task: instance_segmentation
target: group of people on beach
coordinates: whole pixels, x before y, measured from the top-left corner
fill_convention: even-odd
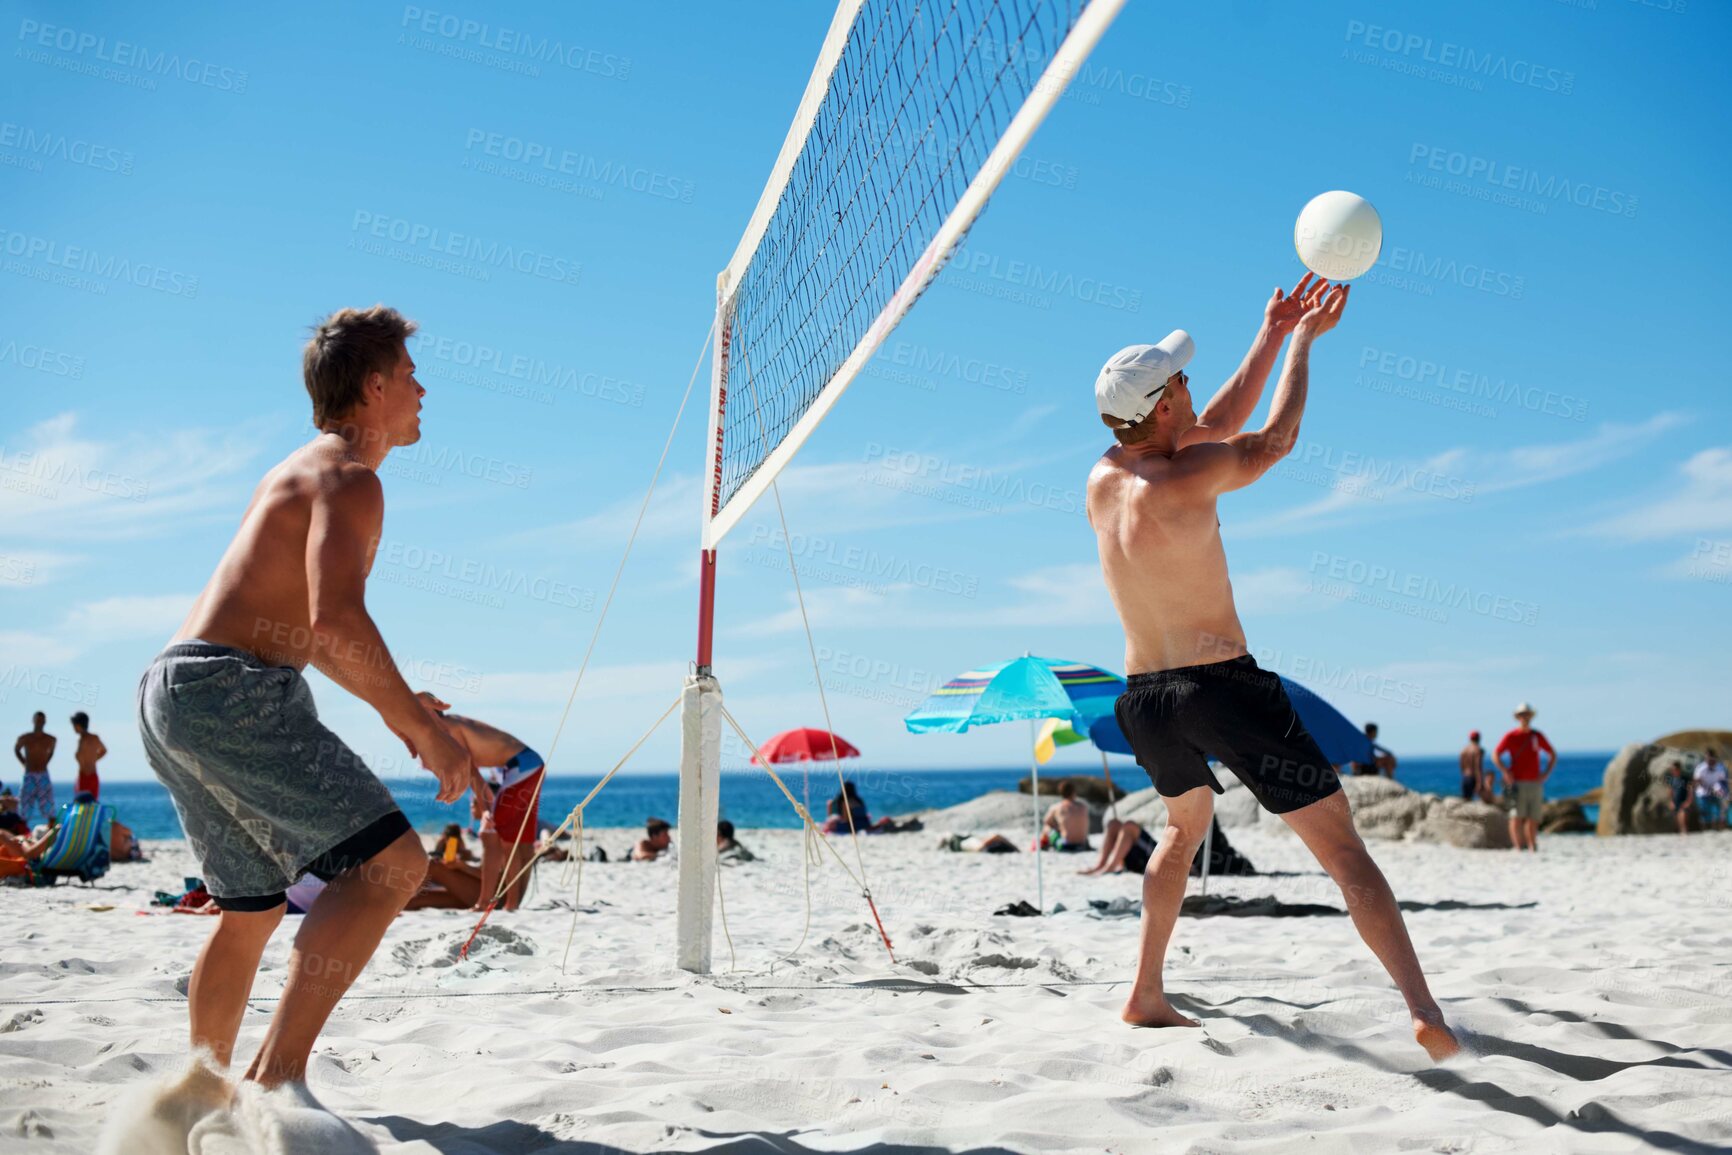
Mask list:
[[[1701,830],[1724,830],[1728,829],[1729,791],[1728,768],[1721,760],[1718,748],[1711,746],[1706,749],[1703,759],[1687,777],[1682,764],[1674,762],[1668,766],[1665,774],[1670,796],[1671,812],[1680,835],[1687,835],[1691,817],[1695,816]]]
[[[47,719],[45,712],[37,711],[32,716],[32,729],[18,736],[14,744],[14,755],[21,768],[22,780],[17,796],[19,813],[25,823],[47,822],[56,812],[54,789],[50,772],[50,763],[58,748],[58,737],[46,731]],[[77,766],[74,793],[87,793],[94,798],[100,797],[99,761],[109,753],[101,738],[89,730],[90,719],[84,711],[71,714],[70,721],[77,739],[73,754]]]

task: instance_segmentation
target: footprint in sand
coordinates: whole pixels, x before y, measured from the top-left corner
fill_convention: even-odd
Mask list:
[[[469,947],[466,961],[473,961],[499,955],[511,955],[530,956],[536,954],[533,941],[506,927],[489,925],[482,928],[475,936]],[[443,962],[434,959],[434,965],[454,965],[462,957],[464,944],[469,938],[468,933],[459,933],[446,945]]]
[[[42,1021],[45,1016],[40,1009],[32,1009],[14,1014],[5,1024],[0,1024],[0,1033],[10,1033],[22,1030]]]

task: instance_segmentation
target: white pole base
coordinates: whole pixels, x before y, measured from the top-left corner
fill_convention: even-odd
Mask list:
[[[721,720],[721,693],[717,681],[709,675],[689,675],[686,680],[681,705],[681,749],[679,811],[677,816],[678,876],[677,907],[677,966],[695,974],[710,974],[717,853],[716,832],[719,815],[719,787]]]

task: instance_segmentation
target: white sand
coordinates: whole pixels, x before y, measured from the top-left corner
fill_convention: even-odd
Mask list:
[[[805,1151],[912,1149],[1042,1151],[1551,1151],[1708,1150],[1732,1145],[1732,907],[1727,904],[1729,835],[1614,840],[1553,836],[1538,859],[1412,843],[1372,846],[1403,900],[1538,904],[1531,909],[1429,910],[1408,920],[1443,1007],[1479,1054],[1434,1069],[1411,1039],[1398,997],[1345,918],[1186,918],[1176,934],[1170,988],[1202,1030],[1134,1031],[1116,1019],[1125,987],[1081,984],[1128,978],[1137,944],[1135,920],[1090,918],[1087,900],[1136,897],[1138,878],[1078,879],[1076,857],[1048,856],[1047,897],[1072,909],[1048,919],[991,917],[994,906],[1033,895],[1031,856],[952,855],[932,850],[937,832],[867,839],[865,861],[902,966],[888,963],[862,903],[832,862],[818,873],[811,930],[794,961],[775,963],[800,940],[803,906],[798,835],[765,831],[742,836],[764,861],[725,873],[725,898],[739,969],[704,980],[671,970],[673,865],[588,865],[569,972],[559,970],[571,918],[562,867],[544,868],[529,910],[496,917],[467,963],[452,965],[471,916],[429,910],[403,916],[318,1045],[310,1079],[317,1095],[390,1153],[760,1150]],[[152,863],[117,867],[96,889],[0,890],[6,937],[0,960],[0,1151],[87,1153],[107,1111],[131,1087],[179,1065],[184,1049],[184,981],[210,921],[146,911],[151,893],[197,871],[181,846],[151,843]],[[1295,877],[1215,880],[1212,891],[1339,904],[1339,896],[1289,836],[1246,830],[1233,839],[1262,869],[1306,872]],[[288,927],[271,947],[255,992],[263,1000],[281,985]],[[271,1005],[257,1001],[243,1028],[241,1053],[251,1056]],[[889,978],[932,984],[918,993],[849,986]],[[603,846],[623,847],[630,834],[600,832]],[[729,967],[728,947],[718,934],[718,971]]]

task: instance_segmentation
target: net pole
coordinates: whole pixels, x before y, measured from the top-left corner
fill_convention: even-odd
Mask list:
[[[1031,789],[1035,827],[1034,853],[1036,869],[1037,891],[1037,906],[1044,915],[1044,876],[1043,859],[1044,823],[1041,806],[1038,756],[1031,756]],[[1037,742],[1040,723],[1039,719],[1030,719],[1031,732]]]
[[[700,580],[695,669],[687,679],[681,702],[681,756],[677,842],[679,854],[677,893],[676,958],[679,968],[697,974],[710,974],[717,864],[716,830],[719,813],[721,690],[712,672],[717,550],[705,542],[700,549]],[[713,352],[708,450],[710,459],[704,482],[704,515],[706,524],[718,504],[722,454],[722,432],[727,396],[727,373],[733,335],[729,311],[718,282],[716,342]]]
[[[679,868],[677,899],[677,963],[680,969],[697,974],[710,974],[717,863],[716,826],[719,813],[719,763],[721,728],[721,693],[715,679],[705,674],[693,674],[687,677],[681,703],[681,744],[680,799],[677,833]]]

